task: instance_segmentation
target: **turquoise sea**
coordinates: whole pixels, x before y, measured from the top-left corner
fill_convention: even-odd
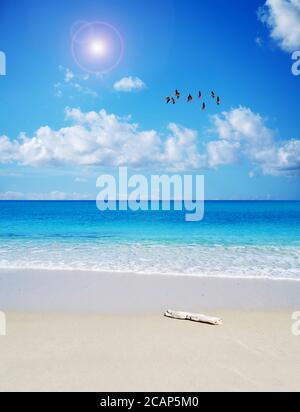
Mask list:
[[[99,212],[95,202],[61,202],[1,201],[0,206],[0,269],[15,268],[82,270],[167,274],[182,274],[200,276],[279,278],[300,279],[300,202],[205,202],[205,219],[200,222],[187,223],[184,218],[185,212],[171,211],[147,211]]]

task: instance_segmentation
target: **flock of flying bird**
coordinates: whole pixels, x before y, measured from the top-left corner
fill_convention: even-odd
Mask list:
[[[176,100],[179,100],[181,96],[181,93],[176,88],[175,93],[175,97],[171,96],[167,96],[166,99],[167,104],[172,103],[172,104],[176,104]],[[216,95],[217,94],[213,91],[211,91],[211,97],[215,100],[217,105],[220,105],[221,101],[220,97]],[[187,101],[188,103],[193,102],[194,99],[192,95],[190,93],[187,97]],[[202,93],[200,90],[198,94],[198,99],[202,99]],[[204,101],[202,104],[202,110],[205,110],[206,108],[206,104]]]

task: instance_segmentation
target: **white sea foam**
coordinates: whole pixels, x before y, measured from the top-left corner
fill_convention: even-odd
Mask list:
[[[17,268],[75,270],[86,270],[104,272],[126,272],[154,274],[168,274],[178,275],[183,274],[197,276],[262,278],[287,279],[300,279],[300,247],[252,246],[237,246],[233,247],[189,245],[127,244],[100,244],[84,243],[77,246],[58,242],[40,245],[35,245],[31,243],[21,245],[11,244],[0,248],[0,269]]]

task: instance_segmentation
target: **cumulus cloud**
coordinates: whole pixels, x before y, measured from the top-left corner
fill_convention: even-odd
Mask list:
[[[14,155],[18,153],[19,146],[18,142],[12,142],[7,136],[3,135],[4,136],[0,136],[0,162],[4,164],[13,162],[15,160]]]
[[[278,44],[281,49],[288,52],[294,51],[300,48],[300,0],[267,0],[264,6],[261,7],[258,12],[258,16],[260,20],[267,25],[270,30],[270,35]]]
[[[300,175],[300,140],[293,139],[284,141],[276,139],[277,133],[266,126],[265,121],[259,114],[255,113],[248,108],[241,107],[212,117],[214,127],[212,131],[219,136],[219,141],[208,143],[208,161],[211,166],[215,166],[234,163],[244,158],[265,174],[272,175]]]
[[[217,141],[212,141],[207,144],[207,159],[209,167],[214,167],[222,165],[230,165],[238,162],[240,155],[240,144],[237,142],[231,142],[224,140]]]
[[[120,117],[102,110],[98,112],[84,112],[77,108],[65,108],[66,120],[72,124],[54,131],[50,126],[40,127],[32,137],[22,133],[17,140],[11,140],[6,136],[0,136],[0,163],[5,164],[13,163],[32,167],[73,165],[78,166],[128,167],[136,169],[178,172],[200,170],[233,164],[244,161],[252,165],[255,172],[270,175],[300,175],[300,140],[294,139],[286,140],[278,139],[277,132],[267,127],[265,118],[246,107],[240,107],[211,117],[213,139],[201,143],[198,132],[171,122],[164,133],[153,130],[142,130],[138,124],[133,122],[130,117]]]
[[[56,201],[77,200],[94,200],[96,196],[86,194],[72,193],[59,192],[55,191],[48,193],[29,193],[15,192],[9,191],[0,193],[0,200],[31,200],[35,201],[44,200]]]
[[[23,133],[17,140],[11,141],[5,136],[0,137],[0,163],[16,163],[28,166],[62,165],[71,164],[82,166],[102,166],[113,167],[126,166],[136,168],[156,168],[166,170],[183,170],[200,168],[204,162],[203,157],[199,155],[197,147],[197,132],[174,124],[169,124],[166,135],[162,135],[154,130],[141,130],[138,124],[132,122],[130,117],[122,118],[113,114],[109,114],[104,110],[97,112],[83,112],[79,109],[66,108],[66,119],[72,122],[70,126],[55,130],[47,126],[41,127],[34,135],[30,137]]]
[[[119,92],[129,92],[136,91],[144,89],[146,85],[140,78],[136,77],[130,77],[132,76],[128,77],[125,77],[120,80],[114,84],[114,89]]]

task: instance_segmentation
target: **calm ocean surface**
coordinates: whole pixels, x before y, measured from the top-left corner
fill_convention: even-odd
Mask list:
[[[205,202],[205,220],[197,223],[185,223],[184,212],[169,211],[151,212],[99,212],[94,202],[25,202],[1,201],[0,206],[0,268],[24,268],[69,269],[142,273],[181,274],[204,276],[243,277],[262,277],[300,279],[300,202]]]

